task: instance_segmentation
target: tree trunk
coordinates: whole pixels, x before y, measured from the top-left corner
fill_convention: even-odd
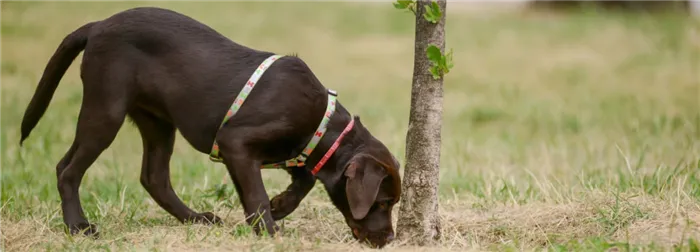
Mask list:
[[[423,17],[425,10],[425,5],[429,5],[431,1],[418,0],[416,8],[414,66],[412,85],[410,115],[406,143],[406,162],[402,190],[402,195],[397,225],[397,236],[403,240],[421,245],[431,242],[440,238],[440,224],[438,212],[438,191],[441,139],[443,88],[443,79],[434,80],[429,70],[432,65],[426,55],[426,50],[429,44],[435,44],[444,54],[445,48],[444,30],[446,9],[446,0],[437,0],[442,14],[441,19],[435,24],[428,21]]]

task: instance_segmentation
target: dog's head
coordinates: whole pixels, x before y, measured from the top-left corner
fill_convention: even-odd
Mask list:
[[[392,208],[398,202],[401,192],[398,171],[398,162],[394,161],[389,163],[383,162],[375,157],[367,154],[360,154],[355,156],[346,169],[344,174],[345,178],[345,195],[349,207],[343,211],[347,224],[351,229],[355,238],[361,241],[366,241],[375,246],[382,247],[395,238],[392,222]]]
[[[370,135],[363,142],[363,146],[358,152],[354,153],[348,162],[342,168],[343,173],[337,181],[330,192],[330,196],[334,204],[342,213],[355,238],[363,242],[367,242],[372,246],[381,248],[394,239],[394,232],[392,222],[392,209],[399,200],[401,193],[401,184],[399,172],[400,165],[398,161],[381,142]]]

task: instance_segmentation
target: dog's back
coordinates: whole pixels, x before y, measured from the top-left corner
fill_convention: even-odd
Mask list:
[[[92,97],[90,93],[108,93],[121,96],[118,100],[126,100],[126,106],[144,109],[154,116],[169,121],[175,125],[192,145],[201,152],[208,152],[215,133],[226,111],[247,80],[262,61],[273,53],[257,50],[235,43],[213,29],[189,17],[169,10],[149,7],[128,9],[96,23],[86,32],[87,40],[81,68],[81,75],[84,81],[86,99],[104,99],[104,97]],[[309,124],[301,118],[321,118],[325,101],[325,89],[302,60],[292,55],[276,61],[260,80],[236,118],[246,118],[246,120],[232,120],[232,124],[258,125],[267,121],[286,120],[291,124]],[[315,126],[313,122],[308,127],[308,131],[313,132]]]

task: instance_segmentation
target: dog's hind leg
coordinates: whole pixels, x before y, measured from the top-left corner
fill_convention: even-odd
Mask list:
[[[60,196],[64,222],[69,229],[71,234],[83,233],[87,235],[99,236],[96,227],[88,222],[82,208],[79,195],[79,188],[84,174],[104,150],[108,148],[115,138],[125,119],[129,104],[132,99],[130,91],[133,79],[132,65],[120,63],[114,59],[110,60],[102,55],[85,51],[81,68],[81,78],[83,82],[83,99],[78,119],[75,139],[72,146],[57,167],[57,186]]]
[[[87,235],[98,235],[96,227],[87,221],[80,202],[79,189],[82,179],[86,171],[98,157],[113,141],[118,132],[125,117],[125,104],[111,103],[107,100],[99,100],[86,97],[80,110],[75,140],[70,149],[57,166],[57,186],[60,196],[64,222],[69,229],[71,234],[83,233]]]
[[[68,166],[76,151],[77,147],[77,142],[74,141],[70,148],[64,156],[60,161],[56,167],[57,175],[57,179],[61,177],[60,176],[63,171]]]
[[[129,116],[133,119],[139,130],[143,140],[143,155],[141,177],[141,183],[146,190],[151,196],[162,208],[175,217],[181,222],[191,222],[208,224],[211,223],[221,223],[221,219],[213,214],[208,212],[204,213],[197,213],[192,210],[183,203],[173,190],[170,179],[170,170],[169,163],[172,155],[175,138],[175,127],[170,123],[157,118],[146,111],[137,108],[129,112]]]

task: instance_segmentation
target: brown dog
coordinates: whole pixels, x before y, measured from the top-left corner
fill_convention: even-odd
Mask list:
[[[42,117],[64,73],[78,54],[84,50],[81,67],[84,95],[74,142],[56,168],[64,222],[72,234],[82,233],[97,235],[96,227],[86,220],[79,200],[78,189],[83,175],[95,160],[112,142],[127,116],[135,123],[141,133],[144,148],[141,183],[158,204],[181,222],[218,223],[222,219],[209,212],[197,213],[182,203],[171,186],[169,178],[169,164],[177,129],[197,151],[208,154],[214,141],[219,143],[222,159],[233,181],[248,221],[259,235],[263,229],[273,235],[279,230],[275,222],[293,212],[314,185],[317,178],[323,183],[334,205],[343,215],[355,238],[381,247],[394,238],[390,210],[399,199],[400,189],[399,163],[382,143],[372,136],[368,130],[339,103],[328,125],[327,131],[312,154],[306,159],[306,167],[287,168],[292,180],[286,191],[269,200],[262,181],[260,168],[261,164],[286,160],[297,156],[309,141],[324,115],[327,99],[327,91],[304,62],[296,56],[286,56],[276,61],[264,74],[237,114],[219,130],[221,121],[234,99],[258,65],[272,53],[252,49],[235,43],[204,24],[175,12],[157,8],[135,8],[118,13],[104,20],[86,24],[67,36],[50,59],[22,121],[21,144]],[[316,176],[310,172],[353,118],[355,124]]]

